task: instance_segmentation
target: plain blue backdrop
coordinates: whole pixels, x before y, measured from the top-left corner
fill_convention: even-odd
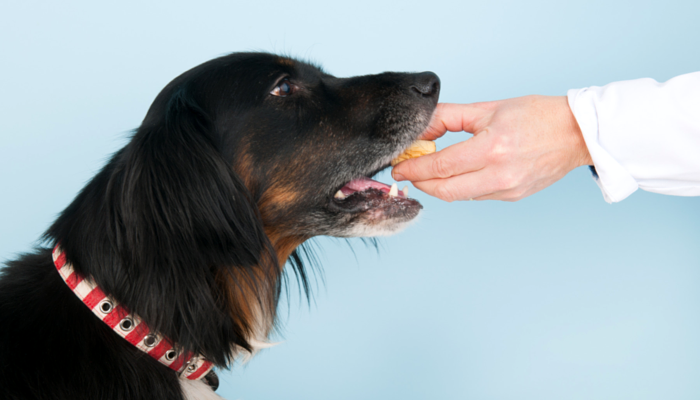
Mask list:
[[[316,240],[323,271],[310,308],[292,286],[290,302],[283,305],[281,345],[264,351],[247,365],[220,372],[220,395],[234,399],[700,399],[700,198],[681,198],[638,192],[619,204],[607,205],[586,169],[581,168],[544,191],[517,203],[485,202],[444,203],[411,189],[425,207],[420,220],[402,234],[381,240],[379,253],[358,241]],[[0,258],[6,260],[29,248],[109,156],[127,141],[129,131],[138,126],[154,96],[176,75],[208,59],[234,51],[257,50],[279,52],[316,61],[332,74],[345,76],[391,71],[435,71],[443,81],[442,102],[473,102],[532,94],[563,95],[568,89],[642,77],[663,81],[680,74],[700,70],[700,2],[689,0],[490,1],[218,2],[43,2],[3,0],[0,13]],[[470,135],[456,132],[437,142],[440,149]],[[387,173],[379,179],[391,183]]]

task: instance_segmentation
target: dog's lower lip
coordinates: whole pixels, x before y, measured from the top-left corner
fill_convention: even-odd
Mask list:
[[[355,214],[369,212],[372,219],[381,219],[392,218],[399,215],[404,216],[408,213],[414,216],[422,207],[418,201],[404,196],[393,196],[385,191],[369,186],[366,190],[354,192],[341,200],[333,198],[329,203],[329,208],[336,212],[351,213]]]

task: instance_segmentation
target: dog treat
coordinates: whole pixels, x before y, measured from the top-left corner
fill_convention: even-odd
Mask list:
[[[433,141],[423,140],[417,140],[406,150],[401,154],[395,158],[391,162],[392,167],[403,161],[433,153],[436,151],[436,146]]]

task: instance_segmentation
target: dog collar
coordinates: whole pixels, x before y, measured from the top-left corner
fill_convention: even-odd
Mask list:
[[[139,317],[131,313],[123,306],[107,295],[89,278],[77,274],[58,245],[53,249],[53,257],[54,263],[61,277],[74,293],[99,319],[110,327],[117,334],[139,349],[169,368],[177,372],[180,377],[192,380],[203,379],[213,367],[213,363],[198,355],[178,351],[169,339],[151,331]]]

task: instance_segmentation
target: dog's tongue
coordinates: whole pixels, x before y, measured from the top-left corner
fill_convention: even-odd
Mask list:
[[[349,195],[355,192],[361,192],[367,190],[371,188],[377,189],[388,194],[391,189],[389,185],[370,179],[371,178],[362,177],[351,181],[341,188],[344,195]]]

